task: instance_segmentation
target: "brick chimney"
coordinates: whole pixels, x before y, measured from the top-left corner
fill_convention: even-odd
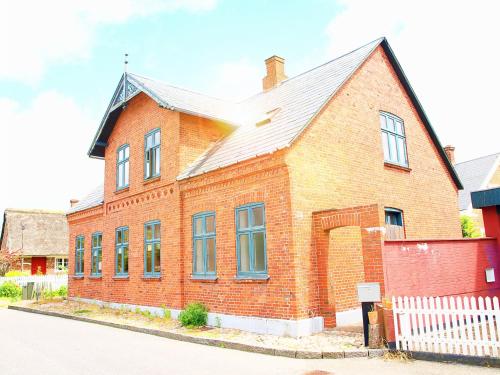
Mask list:
[[[284,70],[284,66],[285,60],[278,56],[275,55],[265,60],[266,67],[267,73],[266,77],[264,77],[262,82],[264,91],[267,91],[277,86],[284,80],[288,78],[285,74]]]
[[[70,207],[74,207],[79,201],[78,199],[71,199],[70,202]]]
[[[448,145],[444,147],[444,150],[446,154],[452,165],[456,164],[455,163],[455,157],[454,155],[455,147],[450,145]]]

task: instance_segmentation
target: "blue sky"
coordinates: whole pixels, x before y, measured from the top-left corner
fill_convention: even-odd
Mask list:
[[[238,99],[259,91],[265,71],[263,60],[275,53],[285,58],[287,75],[293,76],[351,50],[380,36],[386,36],[405,70],[443,144],[453,143],[457,148],[457,160],[464,160],[500,151],[498,140],[500,126],[497,113],[500,57],[497,38],[500,34],[498,2],[483,0],[472,3],[464,1],[324,0],[299,1],[175,0],[93,0],[79,1],[55,0],[19,2],[0,0],[0,161],[2,169],[0,188],[0,210],[6,207],[26,207],[66,209],[70,198],[80,198],[103,180],[103,163],[86,156],[91,140],[123,70],[123,53],[129,52],[129,70],[183,87],[217,96]]]

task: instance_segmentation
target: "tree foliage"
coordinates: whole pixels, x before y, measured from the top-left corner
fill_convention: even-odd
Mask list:
[[[461,217],[461,221],[462,235],[464,238],[476,238],[481,236],[481,234],[475,223],[471,217],[466,215],[462,215]]]

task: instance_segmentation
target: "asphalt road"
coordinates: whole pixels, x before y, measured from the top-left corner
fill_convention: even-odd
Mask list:
[[[483,374],[500,374],[499,370],[452,364],[445,364],[420,361],[403,362],[369,358],[322,360],[300,360],[243,352],[176,341],[154,336],[87,323],[4,309],[0,309],[0,375],[20,374],[55,375],[92,374],[148,375],[165,374],[171,375],[184,374],[249,374],[253,375],[282,374],[322,374],[349,375],[370,373],[403,375],[410,374],[440,375]]]

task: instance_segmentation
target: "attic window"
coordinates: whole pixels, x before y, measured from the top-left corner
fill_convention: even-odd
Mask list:
[[[255,125],[258,127],[265,125],[271,122],[272,118],[280,111],[280,108],[276,108],[272,110],[267,112],[264,114],[259,118],[257,120]]]

